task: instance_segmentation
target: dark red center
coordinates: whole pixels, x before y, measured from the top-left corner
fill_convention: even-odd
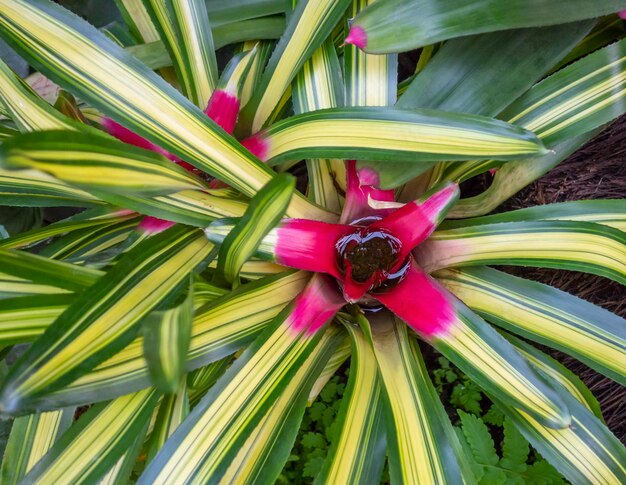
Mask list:
[[[372,282],[372,287],[377,287],[385,281],[394,267],[397,266],[401,244],[399,239],[385,231],[377,230],[369,230],[365,228],[359,228],[355,232],[340,239],[337,244],[338,260],[341,269],[354,281],[358,283]]]

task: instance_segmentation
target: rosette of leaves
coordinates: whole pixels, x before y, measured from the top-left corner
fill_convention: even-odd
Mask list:
[[[339,408],[331,448],[315,479],[320,483],[378,483],[387,458],[391,483],[459,483],[477,478],[475,439],[455,433],[428,375],[417,340],[433,346],[482,389],[507,417],[508,440],[501,459],[485,449],[483,468],[497,458],[516,468],[514,426],[548,462],[573,483],[625,483],[625,449],[606,427],[589,391],[559,365],[511,334],[560,349],[622,384],[626,325],[620,317],[549,286],[509,275],[491,266],[520,265],[583,271],[626,282],[625,201],[576,201],[487,216],[500,203],[564,159],[625,110],[626,42],[618,12],[626,7],[626,0],[568,1],[318,0],[314,1],[118,0],[123,20],[99,30],[49,0],[0,0],[0,34],[37,72],[24,81],[0,62],[0,204],[23,207],[76,206],[87,209],[64,221],[13,235],[0,241],[0,339],[4,347],[32,343],[7,369],[0,385],[0,411],[15,418],[2,465],[3,483],[118,483],[139,472],[139,483],[273,483],[287,460],[306,404],[349,356],[350,377]],[[480,195],[459,200],[459,183],[488,170],[495,173],[492,185]],[[397,83],[397,53],[420,48],[415,74]],[[297,192],[288,170],[304,159],[307,189]],[[235,43],[232,60],[217,63],[215,49]]]

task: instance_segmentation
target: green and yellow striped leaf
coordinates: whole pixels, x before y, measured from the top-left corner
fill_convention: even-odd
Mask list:
[[[258,41],[246,41],[241,46],[241,51],[244,52],[256,48],[256,54],[253,59],[243,84],[240,100],[240,105],[245,106],[249,101],[260,80],[264,68],[271,54],[275,43],[268,41]],[[281,28],[281,35],[283,30]]]
[[[626,199],[611,199],[607,200],[582,200],[548,204],[520,209],[486,216],[460,220],[447,220],[441,225],[442,229],[507,222],[537,221],[546,220],[561,220],[591,222],[616,228],[622,231],[626,231]]]
[[[237,289],[197,310],[192,324],[191,339],[186,368],[189,371],[219,360],[234,353],[253,340],[281,310],[301,292],[310,277],[306,272],[290,272],[271,276],[243,285]],[[150,386],[149,372],[143,355],[143,341],[141,337],[136,339],[123,349],[86,374],[53,393],[35,401],[38,408],[47,409],[73,404],[81,404],[111,399],[130,392],[135,392]]]
[[[342,397],[342,401],[335,422],[336,432],[324,464],[315,480],[317,484],[339,483],[379,484],[385,459],[386,440],[383,413],[384,392],[375,354],[370,342],[360,329],[350,320],[341,320],[350,335],[351,351],[350,372],[347,386]]]
[[[264,149],[262,156],[271,165],[308,156],[368,160],[415,162],[443,160],[461,160],[471,158],[493,158],[507,159],[545,153],[542,143],[530,132],[496,120],[484,117],[427,110],[406,111],[389,108],[338,108],[297,115],[275,124],[255,136],[261,143]]]
[[[464,483],[464,477],[471,476],[452,426],[431,382],[416,344],[409,340],[405,325],[386,312],[369,317],[372,344],[384,389],[385,417],[390,475],[393,483],[416,484],[447,483]]]
[[[143,4],[142,0],[114,0],[125,22],[133,35],[139,40],[145,43],[161,40],[159,34],[150,17],[148,12]]]
[[[572,483],[577,484],[613,483],[617,484],[626,482],[626,449],[601,421],[597,418],[582,404],[561,387],[563,397],[572,415],[572,425],[561,429],[554,429],[545,427],[528,414],[507,404],[494,400],[498,405],[514,423],[518,429],[540,454],[545,458]]]
[[[8,115],[22,132],[52,129],[76,130],[78,126],[63,114],[56,110],[32,91],[25,82],[18,78],[15,73],[0,59],[0,104],[4,104]]]
[[[33,170],[5,170],[0,168],[0,203],[6,205],[12,205],[28,207],[56,207],[60,206],[87,207],[102,205],[104,203],[93,195],[64,183],[46,174]]]
[[[299,332],[285,322],[291,311],[290,307],[277,316],[272,325],[248,347],[211,389],[167,442],[139,479],[138,484],[157,484],[193,481],[208,483],[217,482],[226,471],[244,443],[267,412],[317,345],[322,335],[322,331],[306,336],[306,328]]]
[[[587,272],[612,279],[626,285],[626,233],[608,226],[588,222],[572,221],[529,221],[481,225],[436,231],[431,236],[428,241],[419,247],[418,259],[422,268],[429,272],[448,267],[499,264],[553,268]]]
[[[341,76],[341,69],[335,48],[331,41],[327,40],[313,54],[298,73],[292,85],[293,106],[296,114],[304,113],[321,109],[343,106],[344,88]],[[309,196],[314,202],[335,212],[339,212],[341,208],[341,200],[335,184],[343,185],[345,190],[345,169],[343,161],[335,159],[310,159],[306,160],[309,182]]]
[[[57,259],[94,268],[104,266],[120,253],[128,249],[142,238],[139,234],[146,238],[146,234],[136,231],[140,218],[137,217],[124,221],[82,229],[61,237],[45,247],[39,254],[52,259]]]
[[[18,417],[14,420],[4,454],[0,471],[0,479],[4,485],[17,485],[33,467],[48,451],[73,422],[75,408],[67,408],[59,410]]]
[[[178,384],[177,388],[174,393],[164,395],[159,406],[147,447],[148,449],[148,462],[152,460],[162,446],[189,414],[189,401],[186,380],[181,380]]]
[[[247,207],[247,202],[243,199],[234,199],[229,197],[221,190],[195,190],[189,190],[153,197],[142,197],[117,194],[102,191],[98,191],[99,196],[114,205],[128,208],[137,212],[170,221],[197,227],[206,227],[208,223],[217,218],[237,216],[242,216]]]
[[[0,240],[0,248],[5,249],[11,249],[26,248],[43,241],[61,235],[88,228],[96,227],[130,219],[137,217],[137,215],[130,212],[108,207],[104,207],[85,211],[61,221],[39,228],[13,235],[6,239]]]
[[[145,428],[143,431],[137,434],[134,440],[132,440],[130,446],[127,445],[125,453],[106,473],[98,482],[98,485],[117,485],[128,480],[137,461],[141,460],[144,456],[138,456],[143,445],[147,430]]]
[[[233,358],[230,356],[224,358],[190,372],[187,377],[187,383],[189,390],[189,402],[192,409],[197,404],[206,393],[221,376],[232,362]]]
[[[626,357],[626,320],[608,311],[567,293],[540,283],[526,280],[487,267],[477,267],[458,270],[447,270],[437,273],[437,278],[467,305],[486,319],[514,333],[565,352],[626,386],[626,375],[623,364]]]
[[[201,109],[205,108],[217,82],[217,65],[211,30],[205,0],[145,0],[144,5],[151,16],[160,33],[161,37],[169,51],[184,92],[188,99]]]
[[[64,131],[48,131],[24,134],[7,141],[0,146],[0,166],[10,169],[33,169],[48,173],[62,181],[88,191],[94,189],[100,191],[136,195],[159,195],[192,189],[204,189],[204,184],[190,172],[167,159],[163,155],[129,145],[109,137],[76,133]]]
[[[201,169],[219,178],[250,197],[272,178],[272,171],[259,162],[233,138],[223,131],[200,110],[153,72],[85,22],[48,0],[0,0],[0,35],[7,40],[36,67],[52,79],[124,126]],[[328,218],[327,214],[301,197],[294,197],[288,214],[293,217]]]
[[[503,336],[513,344],[538,370],[550,380],[556,382],[593,413],[599,419],[604,422],[601,409],[597,400],[580,378],[558,361],[530,344],[509,334],[502,332]]]
[[[58,295],[71,292],[70,290],[59,288],[57,286],[40,283],[35,282],[29,279],[17,277],[3,273],[0,273],[0,299],[19,297],[30,295]]]
[[[25,478],[24,483],[35,484],[62,483],[83,484],[94,483],[108,472],[123,456],[138,434],[142,434],[159,397],[154,388],[142,391],[119,398],[107,404],[96,405],[87,411],[56,443],[49,452],[32,470]]]
[[[0,299],[0,346],[6,346],[21,343],[31,342],[38,338],[75,299],[75,295],[65,294],[37,294],[37,295],[14,298]]]
[[[96,282],[104,273],[100,271],[63,262],[56,261],[37,255],[18,250],[0,249],[0,262],[1,274],[8,275],[21,280],[30,281],[36,284],[76,292],[84,290]]]
[[[595,52],[572,64],[543,80],[518,99],[499,115],[500,118],[524,127],[536,133],[550,147],[570,138],[578,136],[597,128],[618,117],[626,111],[624,99],[626,95],[626,40],[622,40]]]
[[[396,103],[397,95],[397,54],[381,55],[368,55],[353,45],[347,43],[344,47],[344,64],[346,75],[345,83],[346,87],[346,106],[391,106]],[[351,6],[348,10],[348,19],[352,19],[368,6],[374,3],[374,0],[353,0]]]
[[[307,397],[312,384],[335,349],[337,345],[345,335],[340,327],[335,326],[327,329],[309,356],[282,391],[279,397],[267,412],[243,445],[222,477],[219,483],[238,483],[242,484],[275,483],[291,452],[305,410]]]
[[[68,384],[125,347],[135,336],[141,319],[163,302],[195,269],[212,256],[213,247],[198,230],[176,226],[148,239],[130,251],[102,278],[89,288],[89,292],[81,294],[12,367],[0,391],[0,400],[6,413],[15,413],[30,408],[34,398],[43,396]]]
[[[486,322],[462,303],[450,295],[454,308],[456,319],[446,331],[432,337],[429,341],[433,346],[487,392],[518,407],[548,427],[559,429],[570,425],[570,414],[560,395],[554,389],[511,344]]]
[[[433,2],[429,0],[388,0],[376,3],[365,10],[353,21],[352,28],[358,27],[364,36],[363,47],[366,52],[381,54],[381,53],[406,51],[444,40],[473,34],[513,29],[561,24],[610,14],[625,9],[626,3],[622,0],[605,0],[590,2],[586,0],[511,0],[504,2],[497,0],[474,0],[469,4],[464,0],[450,0]]]
[[[278,105],[281,98],[302,66],[322,44],[344,13],[350,0],[307,0],[298,2],[294,10],[289,17],[287,26],[271,57],[258,86],[249,102],[242,112],[241,122],[252,134],[262,129]]]
[[[245,261],[249,259],[255,252],[268,232],[276,226],[284,214],[295,188],[295,178],[287,173],[280,173],[253,197],[245,213],[226,237],[221,246],[219,251],[217,271],[230,284],[239,285],[239,273]]]
[[[191,285],[182,302],[171,308],[165,310],[153,312],[144,319],[142,323],[143,343],[144,353],[153,384],[162,392],[166,394],[174,393],[180,387],[180,383],[183,379],[191,335],[191,328],[194,310],[193,305],[193,294]]]

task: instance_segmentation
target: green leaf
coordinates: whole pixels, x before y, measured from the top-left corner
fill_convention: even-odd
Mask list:
[[[504,2],[497,0],[475,0],[468,5],[465,0],[388,0],[371,6],[358,15],[352,24],[352,28],[359,27],[365,33],[364,48],[369,53],[383,53],[405,51],[448,39],[473,34],[526,27],[535,27],[566,23],[584,19],[598,17],[619,11],[626,8],[626,3],[622,0],[603,0],[592,2],[585,0],[511,0]]]
[[[291,199],[295,186],[295,178],[286,172],[278,175],[256,194],[250,202],[246,211],[224,240],[220,248],[218,259],[218,271],[228,283],[238,286],[239,282],[239,273],[245,261],[249,259],[256,251],[264,238],[268,233],[281,219]]]
[[[182,302],[171,308],[165,310],[152,312],[142,322],[143,341],[144,353],[153,384],[163,393],[174,393],[180,387],[180,383],[183,378],[190,340],[193,315],[193,292],[191,284]],[[181,292],[175,292],[180,296]]]
[[[209,18],[204,0],[144,0],[144,4],[169,52],[186,97],[196,104],[201,110],[205,108],[217,82],[217,65],[211,29],[209,23]]]
[[[510,419],[505,419],[504,424],[504,438],[502,444],[502,458],[500,459],[499,466],[512,471],[520,472],[524,472],[527,467],[526,463],[528,458],[529,450],[529,444],[518,430]]]
[[[463,433],[472,451],[474,459],[479,463],[483,465],[489,465],[494,466],[498,463],[499,459],[495,449],[493,440],[487,427],[479,417],[464,412],[458,409],[458,413],[461,420]]]
[[[536,82],[577,43],[590,29],[592,22],[586,21],[549,27],[498,32],[459,38],[446,42],[436,55],[414,79],[396,105],[400,108],[428,108],[490,116],[495,116]],[[392,188],[412,179],[424,171],[427,167],[388,163],[369,164],[381,173],[381,187]],[[493,72],[498,72],[498,83],[493,82]],[[451,164],[452,169],[461,164]],[[476,165],[475,161],[466,163]]]

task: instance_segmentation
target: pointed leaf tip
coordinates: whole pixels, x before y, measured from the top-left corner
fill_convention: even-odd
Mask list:
[[[350,29],[349,33],[345,40],[345,44],[351,44],[362,50],[366,48],[367,42],[367,35],[364,29],[357,25],[353,25]]]
[[[448,211],[456,202],[459,198],[460,194],[459,184],[455,182],[449,183],[426,199],[420,206],[425,215],[437,226],[443,219]]]

